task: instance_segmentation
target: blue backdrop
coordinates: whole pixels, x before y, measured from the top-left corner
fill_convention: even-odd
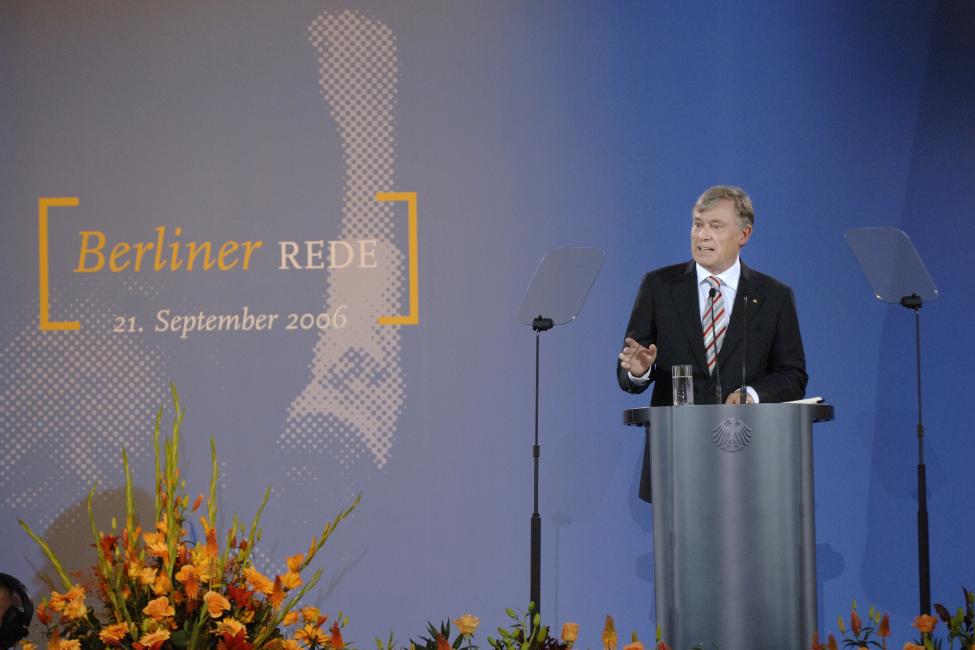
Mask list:
[[[91,3],[11,1],[0,4],[0,195],[3,317],[0,328],[0,534],[3,569],[39,586],[42,556],[15,523],[21,517],[50,536],[72,567],[88,566],[82,496],[97,480],[106,521],[118,501],[121,445],[132,454],[143,501],[151,488],[151,420],[172,379],[185,397],[189,491],[205,490],[212,433],[221,452],[223,512],[251,516],[266,485],[275,486],[258,562],[278,566],[359,490],[364,504],[337,534],[322,560],[329,576],[314,598],[323,608],[351,613],[348,637],[363,647],[392,628],[401,640],[421,633],[425,622],[472,611],[491,629],[507,607],[527,604],[531,463],[533,334],[514,319],[518,303],[540,257],[552,247],[584,245],[604,248],[608,259],[579,320],[545,336],[542,360],[543,595],[548,622],[578,621],[592,646],[607,612],[645,639],[653,636],[650,509],[636,498],[642,436],[621,426],[620,411],[645,402],[616,388],[613,363],[642,272],[688,258],[690,207],[701,190],[717,182],[741,185],[754,197],[757,229],[742,258],[795,288],[809,366],[809,391],[836,405],[836,421],[817,427],[815,446],[820,617],[831,622],[854,598],[890,611],[903,639],[917,607],[913,315],[875,300],[842,236],[849,227],[900,226],[913,238],[942,294],[922,310],[934,601],[959,602],[961,585],[975,585],[970,559],[973,442],[964,404],[974,389],[966,324],[975,195],[975,4],[959,2],[684,3],[108,2]],[[155,241],[159,226],[184,241],[263,241],[248,270],[162,270],[77,272],[83,231],[104,233],[107,244]],[[372,241],[377,255],[342,268],[281,270],[280,241]],[[78,207],[50,210],[51,320],[80,322],[78,332],[39,329],[38,198],[78,197]],[[158,332],[157,314],[236,313],[281,313],[272,331]],[[407,204],[375,201],[375,192],[416,192],[418,210],[418,325],[378,325],[376,316],[410,312]],[[288,313],[330,314],[329,329],[286,330]]]

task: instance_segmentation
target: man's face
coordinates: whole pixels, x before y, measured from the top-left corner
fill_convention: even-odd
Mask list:
[[[692,222],[691,239],[691,250],[693,259],[704,268],[714,274],[722,273],[733,265],[741,248],[749,239],[752,229],[751,225],[747,225],[743,228],[735,210],[733,200],[723,200],[711,206],[706,212],[694,211]]]

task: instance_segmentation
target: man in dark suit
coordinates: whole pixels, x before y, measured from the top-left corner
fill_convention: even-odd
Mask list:
[[[624,347],[618,358],[617,373],[621,389],[639,394],[653,383],[651,406],[672,405],[671,366],[688,364],[693,367],[695,404],[716,403],[721,383],[721,399],[727,403],[741,403],[742,356],[746,367],[745,397],[748,403],[789,401],[803,398],[808,377],[793,293],[790,288],[771,277],[751,269],[740,261],[739,252],[749,239],[754,225],[754,211],[748,195],[738,187],[714,186],[703,193],[692,210],[691,248],[692,262],[665,267],[646,274],[638,292],[627,327]],[[649,500],[649,483],[641,481],[641,496]],[[747,337],[743,339],[747,311]]]

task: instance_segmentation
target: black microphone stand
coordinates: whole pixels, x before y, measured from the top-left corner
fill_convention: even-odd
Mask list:
[[[918,420],[916,425],[918,441],[917,485],[918,493],[918,511],[917,515],[918,539],[919,602],[922,615],[931,613],[930,580],[929,537],[926,485],[926,469],[924,455],[924,429],[922,413],[921,354],[920,337],[920,310],[923,304],[922,298],[915,293],[901,298],[900,304],[904,307],[913,310],[915,315],[917,407]]]
[[[743,297],[743,322],[742,345],[742,376],[740,390],[740,404],[747,404],[746,378],[747,350],[747,342],[748,322],[747,318],[748,296],[746,293]]]
[[[551,329],[555,325],[553,320],[540,315],[532,321],[532,327],[536,334],[535,357],[535,403],[534,426],[534,443],[532,451],[534,469],[533,494],[533,513],[531,517],[530,550],[530,598],[534,606],[534,612],[536,616],[540,611],[541,527],[541,520],[539,512],[539,463],[540,455],[539,432],[540,342],[540,334]]]

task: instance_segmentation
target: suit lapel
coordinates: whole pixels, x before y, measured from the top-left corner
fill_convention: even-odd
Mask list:
[[[745,309],[747,309],[749,323],[754,323],[756,315],[764,305],[764,293],[761,286],[750,269],[742,261],[741,266],[741,272],[734,305],[731,313],[728,331],[724,340],[718,356],[719,367],[724,367],[725,362],[731,357],[740,343],[744,334]],[[744,301],[746,295],[748,300],[747,307]]]
[[[707,366],[700,315],[696,268],[693,261],[688,264],[683,280],[671,288],[672,296],[682,323],[682,329],[687,333],[689,346],[693,353],[695,366],[706,373]]]

